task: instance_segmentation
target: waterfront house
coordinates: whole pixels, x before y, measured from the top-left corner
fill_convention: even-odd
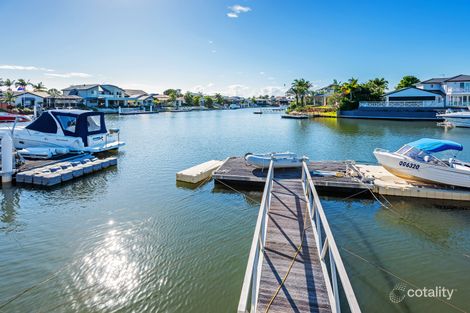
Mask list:
[[[153,95],[149,94],[142,90],[132,89],[125,89],[125,94],[128,98],[128,101],[132,101],[133,104],[139,106],[148,106],[153,105],[153,99],[154,101]]]
[[[73,108],[79,108],[83,106],[83,98],[79,96],[75,95],[69,95],[67,96],[63,95],[59,95],[57,96],[49,96],[45,98],[44,97],[44,102],[43,107],[47,109],[57,109],[64,108],[62,109]]]
[[[345,111],[339,111],[337,115],[341,117],[360,118],[401,119],[428,120],[437,120],[436,114],[444,111],[448,108],[466,108],[470,103],[470,75],[460,75],[444,78],[432,78],[409,87],[387,93],[382,101],[361,101],[357,110]]]
[[[83,98],[83,104],[89,107],[110,107],[127,106],[128,98],[125,93],[125,90],[121,88],[114,85],[106,84],[84,84],[82,85],[74,85],[69,87],[62,90],[65,96],[74,95]]]
[[[14,92],[15,97],[15,101],[14,105],[16,106],[29,107],[31,108],[35,106],[43,106],[44,100],[45,98],[50,96],[47,92],[37,91],[24,91],[22,92]]]
[[[421,89],[433,92],[440,92],[444,95],[445,99],[444,98],[446,107],[466,107],[470,105],[470,75],[459,74],[459,75],[447,78],[434,78],[418,83],[416,86]]]
[[[329,85],[316,90],[315,91],[313,98],[314,105],[321,105],[326,106],[328,97],[332,96],[334,94],[335,90],[335,84],[331,84]]]

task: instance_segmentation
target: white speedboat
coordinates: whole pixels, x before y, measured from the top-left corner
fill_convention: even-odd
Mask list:
[[[275,153],[255,154],[249,153],[245,155],[245,159],[248,164],[253,166],[257,168],[268,168],[272,159],[274,168],[296,168],[302,166],[302,161],[306,160],[308,161],[307,157],[299,157],[294,153],[288,152],[283,153]]]
[[[16,149],[21,149],[26,152],[29,148],[34,148],[36,154],[41,147],[45,149],[52,148],[62,152],[66,149],[70,152],[88,152],[93,153],[117,149],[125,144],[119,141],[119,130],[111,129],[107,130],[103,113],[83,110],[50,110],[42,113],[40,117],[26,126],[14,126],[12,132],[14,145]]]
[[[388,171],[397,176],[407,179],[470,188],[470,163],[460,161],[454,158],[450,158],[446,160],[437,158],[433,153],[448,151],[462,151],[464,147],[460,144],[452,141],[424,138],[405,145],[395,152],[391,152],[381,149],[375,149],[374,154],[380,164]]]
[[[441,114],[437,114],[437,118],[438,117],[445,119],[445,122],[452,125],[452,126],[459,127],[470,127],[470,111],[460,111],[458,112],[448,112]]]

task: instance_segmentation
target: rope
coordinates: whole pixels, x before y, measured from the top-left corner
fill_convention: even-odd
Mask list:
[[[411,286],[418,289],[420,288],[419,286],[409,281],[386,269],[381,266],[374,263],[368,260],[364,257],[359,255],[344,247],[341,247],[341,249],[353,256],[370,265],[373,266],[381,271],[382,271]],[[432,299],[434,299],[448,305],[449,306],[463,313],[467,313],[469,312],[451,303],[440,298],[435,297]]]
[[[251,197],[240,191],[229,185],[218,179],[214,178],[214,180],[218,182],[232,190],[242,195],[243,195],[250,200],[260,205],[261,203],[261,202]]]

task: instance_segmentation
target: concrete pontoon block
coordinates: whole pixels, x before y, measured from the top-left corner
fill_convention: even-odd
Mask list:
[[[110,157],[108,158],[109,162],[109,165],[112,166],[116,166],[118,162],[116,157]]]
[[[61,174],[56,172],[48,174],[47,174],[43,176],[42,184],[45,186],[52,186],[61,183]]]
[[[102,164],[100,160],[95,160],[91,162],[93,165],[93,171],[97,171],[101,170],[102,166]]]
[[[185,170],[181,171],[176,174],[176,180],[191,183],[197,183],[212,176],[212,173],[223,164],[223,161],[216,160],[212,160],[207,162],[197,165]]]
[[[88,174],[93,172],[93,165],[90,161],[89,163],[85,163],[83,166],[83,168],[84,174]]]
[[[73,173],[73,169],[68,169],[70,168],[63,170],[59,172],[61,176],[61,180],[63,181],[67,181],[72,180],[74,176]]]

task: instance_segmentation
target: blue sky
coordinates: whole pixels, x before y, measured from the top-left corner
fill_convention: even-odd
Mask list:
[[[44,82],[48,88],[60,88],[79,83],[112,83],[127,88],[137,88],[152,92],[160,92],[169,87],[208,93],[220,92],[233,95],[281,94],[294,78],[307,78],[317,87],[329,84],[335,78],[342,81],[354,76],[361,81],[380,76],[389,79],[392,88],[403,75],[411,74],[423,79],[445,75],[470,74],[470,41],[468,37],[468,18],[470,11],[470,2],[466,0],[437,1],[433,0],[355,1],[279,0],[67,0],[0,0],[0,37],[2,41],[0,52],[0,78],[21,78]]]

